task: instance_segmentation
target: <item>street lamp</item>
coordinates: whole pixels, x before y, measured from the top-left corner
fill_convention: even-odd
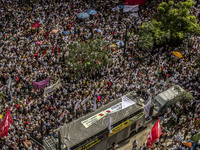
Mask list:
[[[128,25],[126,22],[126,27],[125,36],[124,49],[123,57],[125,58],[126,48],[127,37],[127,33]]]
[[[128,18],[129,19],[124,19],[125,24],[126,28],[125,32],[125,36],[124,49],[123,57],[125,58],[126,49],[127,41],[127,31],[129,27],[129,24],[131,20]]]

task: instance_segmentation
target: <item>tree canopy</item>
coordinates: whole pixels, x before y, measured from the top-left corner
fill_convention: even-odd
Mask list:
[[[73,76],[78,77],[82,74],[80,73],[85,73],[87,74],[91,72],[92,71],[96,71],[104,66],[105,66],[110,63],[109,58],[110,51],[108,47],[106,47],[107,43],[104,42],[103,39],[99,38],[97,39],[85,42],[79,42],[75,44],[71,44],[69,47],[69,55],[65,61],[65,62],[67,65],[69,71],[69,76]]]
[[[168,3],[164,2],[159,5],[158,8],[157,12],[153,17],[151,22],[146,22],[141,25],[139,34],[140,34],[139,42],[139,46],[143,49],[150,49],[154,46],[156,45],[173,44],[173,42],[177,44],[182,41],[183,38],[188,34],[200,34],[200,28],[197,22],[196,16],[190,13],[190,10],[194,4],[193,0],[188,0],[184,2],[181,1],[175,4],[173,0],[170,0]]]
[[[196,61],[196,66],[200,68],[200,58],[197,58]]]

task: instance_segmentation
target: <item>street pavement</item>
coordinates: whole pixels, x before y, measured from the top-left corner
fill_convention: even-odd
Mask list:
[[[130,137],[130,138],[118,144],[117,150],[132,150],[132,142],[135,140],[139,141],[138,142],[138,147],[142,146],[147,140],[147,138],[148,134],[153,126],[157,120],[151,120],[150,122],[146,124],[147,127],[136,133],[133,133]]]
[[[157,121],[158,120],[153,120],[149,121],[146,125],[147,126],[139,131],[139,132],[131,134],[129,139],[126,140],[118,144],[117,150],[132,150],[132,143],[135,139],[136,141],[137,139],[138,145],[137,149],[138,148],[144,144],[147,140],[148,135],[153,126]],[[165,143],[165,149],[167,150],[171,150],[171,146],[170,145],[172,144],[172,140],[168,138]],[[152,148],[156,150],[159,148],[154,147],[156,148]]]
[[[150,122],[146,124],[146,128],[141,129],[140,131],[131,135],[130,135],[129,139],[126,140],[118,144],[117,150],[132,150],[132,143],[135,139],[136,141],[137,139],[138,145],[137,149],[138,148],[144,144],[147,140],[148,135],[150,131],[153,126],[157,121],[158,120],[151,120]],[[165,148],[165,150],[171,150],[172,148],[172,140],[171,138],[167,138],[164,144]],[[189,132],[188,135],[186,138],[188,139],[192,136],[191,135]],[[159,150],[156,146],[155,148],[153,148],[151,149]]]

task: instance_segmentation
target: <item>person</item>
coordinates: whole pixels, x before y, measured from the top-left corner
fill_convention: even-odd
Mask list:
[[[137,148],[138,143],[137,140],[134,140],[132,143],[132,150],[136,150]]]
[[[184,139],[185,141],[188,134],[188,130],[189,129],[185,128],[184,137]]]
[[[97,6],[98,12],[97,16],[92,16],[84,22],[77,18],[77,13],[90,9],[90,5],[83,0],[71,1],[58,1],[54,4],[44,2],[35,5],[32,9],[25,3],[18,1],[7,0],[2,2],[0,9],[1,18],[0,39],[0,96],[1,114],[5,114],[9,105],[13,119],[13,123],[7,137],[0,139],[0,149],[22,149],[26,147],[24,141],[32,136],[39,138],[40,140],[48,138],[54,130],[88,113],[93,112],[93,102],[99,95],[102,99],[97,101],[97,109],[131,91],[136,91],[140,97],[144,99],[150,96],[153,98],[160,92],[174,85],[179,84],[185,89],[189,91],[198,101],[199,97],[200,88],[198,84],[200,82],[199,73],[199,69],[195,65],[195,60],[199,54],[199,37],[196,35],[191,35],[188,46],[184,47],[177,47],[177,49],[184,49],[183,54],[183,58],[178,60],[173,56],[171,51],[175,49],[169,47],[165,52],[163,47],[159,49],[155,48],[151,51],[140,51],[137,46],[133,47],[133,52],[127,51],[128,60],[123,57],[123,49],[119,47],[115,49],[110,48],[110,59],[112,63],[100,68],[95,71],[90,73],[82,72],[80,77],[69,77],[70,65],[64,63],[69,57],[71,52],[69,48],[71,45],[97,38],[101,36],[109,45],[117,40],[123,40],[123,32],[125,28],[121,22],[125,18],[129,18],[128,13],[122,13],[118,19],[112,9],[112,1],[105,1],[102,4],[101,0],[92,1],[92,6]],[[138,18],[130,18],[133,24],[136,29],[128,28],[128,32],[137,31],[130,39],[138,45],[139,35],[136,33],[143,22],[150,21],[152,16],[157,10],[158,3],[153,1],[148,5],[140,6]],[[60,87],[48,95],[44,95],[44,89],[34,90],[32,83],[41,81],[45,79],[50,76],[49,86],[53,85],[60,79],[62,83],[62,87]],[[198,111],[198,105],[187,107],[192,111]],[[7,86],[10,76],[12,80],[12,90]],[[193,7],[192,11],[199,12],[199,8]],[[37,21],[39,23],[39,27],[32,28]],[[174,119],[178,113],[173,110]],[[57,34],[51,31],[55,28],[57,29]],[[67,31],[68,35],[63,35],[62,31]],[[80,103],[77,110],[73,108]],[[32,149],[40,149],[37,145]],[[96,32],[99,28],[102,32]],[[37,45],[37,41],[42,43]],[[86,99],[85,103],[80,104]],[[162,66],[164,69],[159,70]],[[132,42],[128,40],[127,43]]]
[[[116,143],[114,141],[112,145],[112,150],[116,150]]]
[[[193,137],[196,133],[196,128],[192,128],[191,131],[191,137]]]

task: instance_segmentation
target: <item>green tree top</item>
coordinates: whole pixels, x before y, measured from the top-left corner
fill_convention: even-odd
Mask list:
[[[102,39],[100,38],[97,39],[85,42],[78,42],[75,44],[71,44],[69,47],[69,55],[65,61],[65,62],[67,65],[69,71],[69,75],[72,76],[78,77],[82,74],[80,73],[86,73],[86,74],[92,71],[93,72],[100,68],[107,65],[109,63],[110,63],[109,57],[110,51],[108,47],[106,48],[107,43]]]
[[[189,12],[193,5],[194,5],[194,1],[192,0],[188,0],[184,2],[179,2],[176,4],[175,5],[174,1],[170,0],[168,3],[164,2],[159,5],[158,8],[158,12],[155,16],[156,21],[161,22],[162,26],[161,25],[161,29],[165,31],[170,30],[170,31],[175,38],[177,34],[178,38],[183,38],[185,32],[186,33],[194,33],[199,34],[200,32],[200,28],[198,24],[195,16]],[[181,34],[183,36],[179,36]]]
[[[164,2],[159,5],[158,7],[158,11],[153,17],[152,21],[143,23],[140,29],[140,39],[143,44],[140,45],[144,47],[146,43],[148,49],[153,47],[148,47],[148,45],[153,45],[148,43],[150,42],[145,40],[149,39],[154,39],[150,41],[152,41],[154,45],[160,45],[169,43],[173,41],[182,40],[185,36],[187,34],[200,34],[200,28],[194,15],[190,13],[190,10],[194,4],[193,0],[188,0],[184,2],[179,2],[175,4],[173,0],[170,0],[168,3]]]

